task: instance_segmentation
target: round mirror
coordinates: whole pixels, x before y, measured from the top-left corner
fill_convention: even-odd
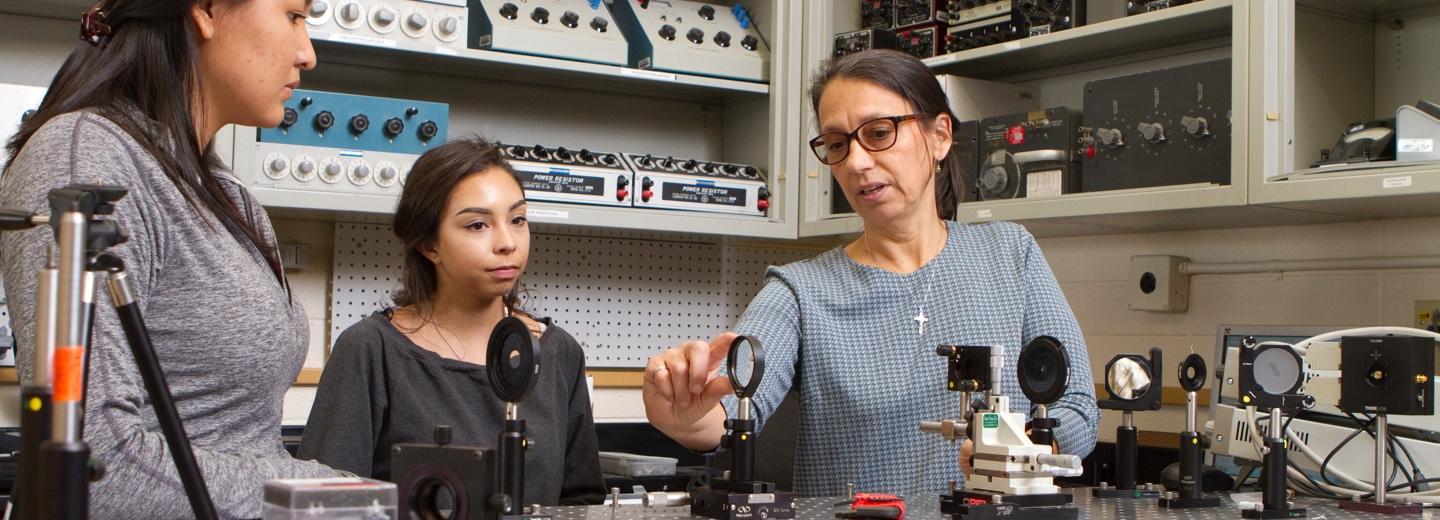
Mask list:
[[[743,398],[752,396],[759,385],[764,372],[764,356],[759,340],[752,336],[739,336],[733,341],[729,351],[727,361],[727,371],[733,387],[739,397]]]
[[[1303,370],[1299,357],[1292,351],[1288,345],[1268,345],[1262,344],[1258,349],[1254,358],[1253,375],[1255,383],[1260,386],[1262,391],[1271,395],[1281,395],[1294,393],[1302,382]]]
[[[1149,391],[1152,380],[1151,374],[1147,364],[1140,357],[1119,357],[1111,363],[1107,368],[1106,378],[1110,392],[1117,398],[1123,400],[1134,400],[1144,395]]]

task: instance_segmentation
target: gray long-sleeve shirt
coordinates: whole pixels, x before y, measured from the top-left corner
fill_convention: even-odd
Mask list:
[[[129,241],[111,250],[123,258],[179,412],[218,510],[224,518],[258,518],[266,479],[338,476],[339,472],[317,463],[297,460],[285,453],[280,436],[283,396],[300,371],[307,350],[308,326],[304,311],[254,248],[235,239],[212,214],[193,207],[141,146],[111,121],[92,112],[77,112],[56,117],[36,132],[0,180],[0,205],[48,212],[46,197],[49,190],[74,183],[101,183],[126,187],[130,193],[117,204],[113,218],[129,231]],[[97,305],[91,350],[84,436],[94,456],[106,465],[106,476],[91,488],[91,516],[98,519],[156,519],[192,517],[190,509],[114,309],[105,298]],[[22,382],[33,376],[34,301],[37,275],[54,240],[48,227],[0,235],[0,264],[16,334]],[[216,172],[237,204],[269,240],[275,239],[267,216],[238,182],[224,172]]]
[[[940,494],[950,479],[964,479],[958,464],[958,444],[918,430],[919,422],[955,417],[960,409],[958,394],[945,390],[947,364],[934,351],[942,344],[1002,346],[1006,357],[1001,390],[1011,397],[1012,412],[1028,413],[1031,404],[1019,390],[1016,364],[1021,346],[1043,334],[1062,340],[1071,366],[1066,394],[1048,410],[1061,423],[1054,432],[1061,452],[1085,456],[1094,448],[1100,414],[1094,396],[1088,355],[1080,329],[1038,245],[1028,232],[1014,223],[951,224],[944,250],[917,271],[903,276],[854,262],[840,247],[811,259],[769,269],[764,287],[749,306],[735,330],[759,337],[767,355],[764,379],[753,400],[760,424],[778,407],[793,385],[798,387],[800,410],[794,474],[795,492],[809,496],[834,496],[843,493],[847,482],[866,490],[912,496]],[[915,317],[922,306],[928,321],[921,336]],[[735,416],[735,398],[724,399],[729,416]]]
[[[391,446],[398,443],[433,443],[436,424],[450,425],[453,445],[495,447],[501,431],[506,405],[494,395],[485,366],[440,356],[413,343],[388,320],[388,312],[376,312],[341,333],[325,369],[298,454],[364,476],[392,480],[400,476],[391,474]],[[534,388],[519,406],[519,418],[526,421],[527,440],[524,504],[550,505],[600,503],[605,492],[598,459],[597,442],[584,372],[584,354],[576,339],[546,319],[547,327],[536,343],[542,366]]]

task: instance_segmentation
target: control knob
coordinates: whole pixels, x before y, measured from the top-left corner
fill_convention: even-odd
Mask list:
[[[351,2],[342,6],[338,14],[340,21],[349,24],[358,23],[363,15],[363,8],[359,3]]]
[[[1206,137],[1210,135],[1208,128],[1208,121],[1203,117],[1182,116],[1181,120],[1181,124],[1186,133],[1194,137]]]
[[[1152,143],[1159,143],[1166,140],[1163,125],[1159,123],[1142,122],[1137,125],[1137,129],[1143,138]]]
[[[327,0],[315,0],[311,5],[307,15],[310,18],[322,18],[329,10],[329,4]]]
[[[390,8],[382,6],[374,10],[372,16],[372,23],[375,27],[377,31],[388,31],[397,19],[396,13]]]
[[[316,129],[322,133],[332,127],[334,123],[334,116],[330,111],[326,110],[316,114],[313,119],[313,124]]]
[[[418,128],[418,135],[422,141],[428,141],[438,135],[438,125],[433,121],[428,120],[421,123]]]
[[[1097,128],[1094,132],[1104,146],[1112,149],[1119,148],[1124,146],[1123,135],[1119,129],[1101,128]]]
[[[406,24],[409,30],[417,33],[425,30],[428,25],[428,20],[422,13],[411,13],[406,19]]]
[[[386,120],[384,124],[383,131],[384,135],[392,139],[398,137],[404,130],[405,126],[404,121],[397,117],[393,117]]]
[[[363,114],[357,114],[350,119],[348,125],[350,132],[358,136],[364,133],[368,128],[370,123],[368,117]]]

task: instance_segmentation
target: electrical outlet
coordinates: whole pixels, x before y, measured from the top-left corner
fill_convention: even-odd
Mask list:
[[[301,243],[280,243],[280,251],[282,264],[285,270],[290,271],[303,271],[309,268],[311,254],[309,245]]]
[[[1440,332],[1440,300],[1417,300],[1415,303],[1416,328],[1427,330],[1434,332]]]

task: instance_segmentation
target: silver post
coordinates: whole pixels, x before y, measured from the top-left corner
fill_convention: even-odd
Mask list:
[[[1126,428],[1134,428],[1133,416],[1133,412],[1127,410],[1123,412],[1122,417],[1122,426]]]
[[[973,400],[972,392],[966,391],[960,392],[961,406],[959,418],[967,420],[969,419],[972,406],[972,398]]]
[[[507,402],[506,407],[506,420],[513,421],[518,419],[518,404],[511,402]]]
[[[1186,431],[1193,432],[1197,431],[1196,429],[1197,413],[1196,392],[1186,392]]]
[[[1280,408],[1274,408],[1270,411],[1269,418],[1269,437],[1274,439],[1285,440],[1285,432],[1283,432],[1283,414]]]
[[[1046,405],[1042,404],[1036,404],[1035,407],[1034,418],[1039,419],[1043,419],[1048,418],[1048,411]]]
[[[749,397],[740,398],[739,400],[737,408],[737,420],[750,420],[752,413],[751,409],[752,407],[752,402]]]
[[[119,307],[136,302],[132,285],[129,281],[127,272],[119,271],[110,274],[107,287],[111,296],[113,305]]]
[[[53,352],[56,345],[58,271],[53,264],[53,257],[47,260],[47,267],[39,272],[36,296],[37,307],[36,312],[34,338],[35,342],[32,363],[34,369],[30,384],[36,387],[49,388],[53,385],[51,365]]]
[[[52,440],[64,442],[81,442],[80,419],[84,409],[82,400],[84,365],[86,299],[84,295],[85,281],[85,238],[88,233],[88,223],[81,212],[67,212],[62,215],[58,234],[59,254],[57,295],[56,346],[54,353],[54,409]]]
[[[1387,433],[1387,422],[1386,415],[1382,413],[1377,415],[1375,420],[1376,426],[1375,459],[1375,500],[1377,504],[1384,504],[1386,500],[1386,484],[1385,480]]]
[[[1001,387],[1003,379],[1003,374],[1004,352],[1003,347],[996,345],[991,348],[990,379],[990,388],[989,395],[996,396],[1002,395]]]

